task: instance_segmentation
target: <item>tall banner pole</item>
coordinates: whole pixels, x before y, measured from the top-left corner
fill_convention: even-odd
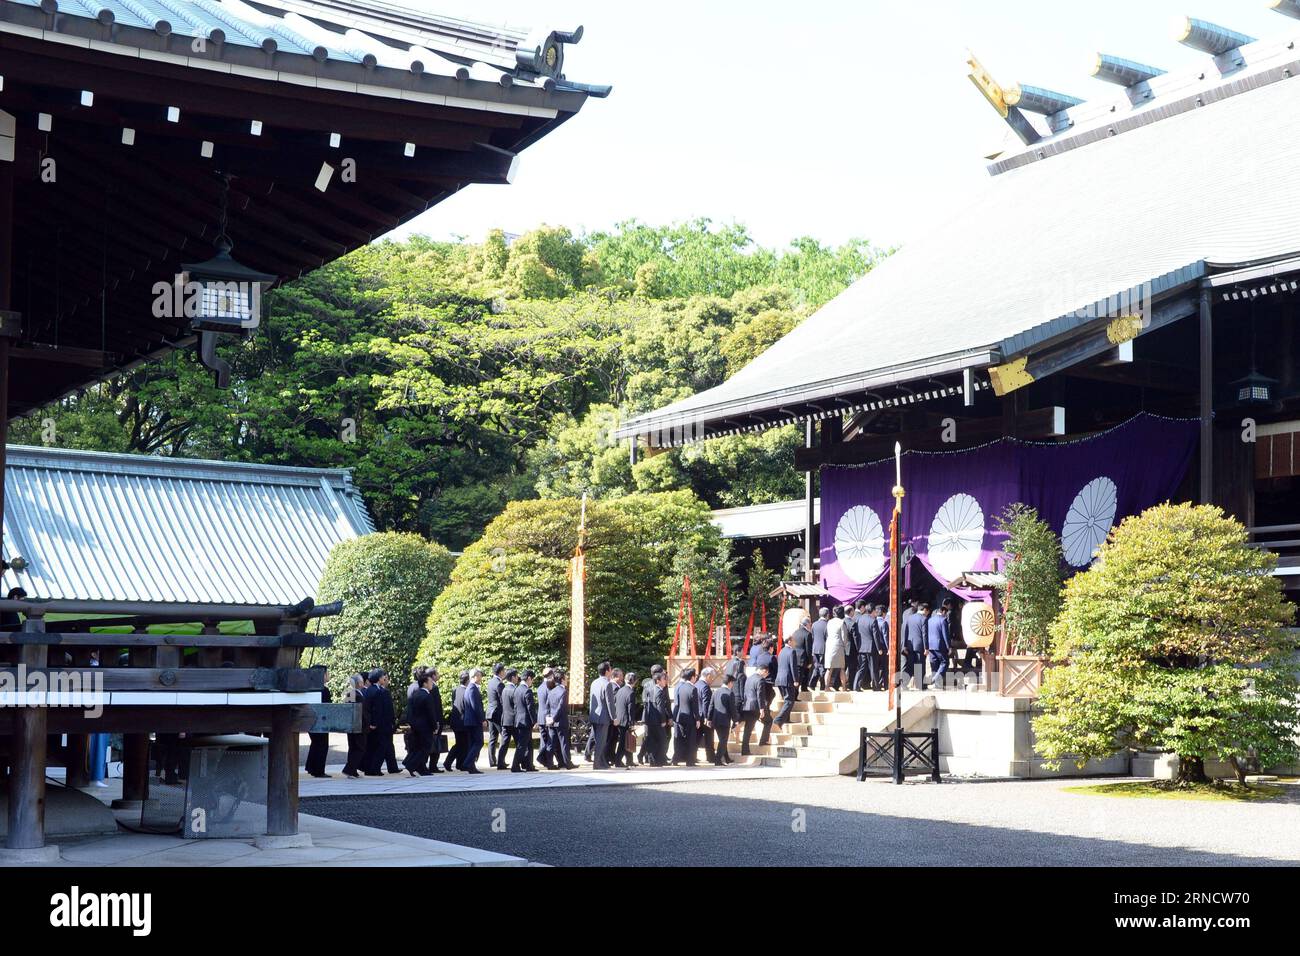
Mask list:
[[[890,567],[889,572],[890,614],[889,671],[890,675],[888,709],[896,709],[896,699],[902,694],[898,689],[901,682],[898,664],[898,649],[902,636],[900,632],[901,625],[900,560],[900,529],[902,513],[902,501],[905,494],[901,479],[901,443],[895,443],[896,483],[892,491],[895,502],[890,528]]]
[[[582,705],[586,703],[585,659],[586,651],[585,626],[585,539],[586,533],[585,520],[587,496],[585,492],[582,497],[577,547],[570,562],[571,602],[571,625],[569,671],[569,700],[571,705]]]

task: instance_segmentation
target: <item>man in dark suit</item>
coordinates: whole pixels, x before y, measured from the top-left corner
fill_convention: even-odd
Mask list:
[[[408,695],[407,719],[409,726],[409,744],[403,765],[412,776],[424,776],[433,773],[428,768],[428,761],[433,748],[433,728],[436,722],[432,712],[432,697],[429,691],[434,683],[426,668],[420,666],[415,673],[417,682],[414,692]]]
[[[309,733],[310,744],[305,764],[305,770],[309,775],[319,778],[327,778],[333,775],[326,773],[326,762],[329,750],[329,733]],[[332,701],[328,685],[329,674],[327,670],[323,678],[325,682],[321,690],[321,703],[328,703]]]
[[[796,662],[800,691],[808,690],[811,667],[811,641],[810,620],[806,615],[801,618],[799,627],[791,635],[796,656]],[[740,692],[742,688],[737,687],[735,691]]]
[[[610,736],[612,731],[614,692],[608,676],[613,667],[608,660],[598,664],[598,677],[591,683],[589,703],[590,738],[593,768],[599,770],[609,769],[608,759]]]
[[[713,761],[716,765],[721,766],[733,763],[728,751],[729,736],[733,723],[739,719],[739,711],[734,692],[735,677],[724,675],[722,684],[713,695],[711,719],[713,733],[717,739],[716,752]]]
[[[664,671],[662,665],[656,664],[651,667],[650,676],[642,682],[642,719],[645,720],[645,712],[650,703],[656,688],[658,675]],[[651,762],[652,750],[652,744],[648,724],[637,755],[638,764],[646,764]]]
[[[415,697],[422,688],[424,678],[429,669],[422,665],[414,668],[412,674],[412,683],[408,686],[406,696],[407,701],[406,718],[409,729],[406,744],[406,754],[401,763],[402,767],[409,771],[413,769],[417,773],[426,766],[411,767],[412,746],[416,739],[416,733],[412,718]],[[427,742],[431,751],[431,737]],[[427,765],[427,753],[425,757]]]
[[[381,768],[385,760],[387,749],[395,731],[395,712],[389,687],[391,683],[386,672],[377,668],[370,673],[371,686],[367,692],[370,702],[370,726],[368,730],[366,755],[363,764],[364,773],[368,776],[383,776]]]
[[[885,606],[877,605],[874,610],[876,630],[872,661],[872,689],[876,691],[885,691],[890,684],[889,664],[890,636],[888,615]]]
[[[429,768],[432,773],[440,773],[444,772],[439,764],[439,758],[445,725],[444,707],[439,686],[439,672],[434,668],[429,668],[428,675],[431,679],[432,683],[429,691],[431,699],[429,707],[434,720],[433,733],[433,747],[431,752]]]
[[[615,695],[614,715],[617,726],[617,738],[613,765],[631,769],[634,761],[635,740],[634,731],[636,720],[635,673],[629,672],[625,677],[616,669],[616,681],[619,685]]]
[[[503,712],[502,693],[504,681],[503,676],[506,667],[501,663],[497,663],[492,666],[491,675],[487,683],[486,705],[489,728],[488,764],[492,766],[497,766],[498,749],[512,732],[510,728],[503,725]]]
[[[790,719],[793,707],[799,696],[799,682],[797,658],[793,643],[794,639],[792,635],[786,638],[786,645],[781,651],[778,658],[775,686],[781,693],[783,700],[782,706],[775,720],[775,724],[778,729],[783,729]]]
[[[674,747],[672,764],[676,766],[684,762],[688,766],[695,766],[697,762],[697,751],[696,734],[699,723],[699,696],[694,683],[696,674],[694,668],[688,668],[682,673],[681,678],[674,691]]]
[[[550,741],[549,736],[546,732],[541,716],[546,706],[546,699],[550,692],[553,682],[552,678],[553,668],[545,667],[536,688],[537,705],[538,745],[533,760],[548,769],[555,769],[553,754],[550,748]]]
[[[858,663],[856,671],[852,675],[850,688],[856,692],[871,688],[874,649],[879,639],[877,624],[872,607],[865,602],[860,602],[857,607],[856,628],[858,635]]]
[[[737,678],[745,673],[745,663],[738,651],[733,651],[733,655],[724,666],[723,671],[724,675]]]
[[[928,605],[921,601],[912,615],[908,616],[904,625],[903,643],[907,656],[907,668],[909,675],[909,688],[924,688],[924,658],[927,642],[927,621]]]
[[[738,698],[740,702],[741,718],[744,723],[741,756],[750,756],[750,740],[753,729],[763,712],[763,697],[766,686],[766,679],[765,667],[760,669],[747,679],[743,695]],[[765,741],[767,734],[766,722],[763,735]]]
[[[672,721],[672,716],[667,687],[667,674],[661,669],[652,675],[651,684],[647,691],[644,703],[644,717],[646,733],[646,744],[648,748],[648,762],[654,766],[664,766],[667,762],[668,729]]]
[[[611,711],[611,721],[609,733],[606,739],[606,762],[612,766],[615,761],[615,756],[619,740],[626,728],[621,724],[614,705],[618,693],[624,683],[624,672],[618,668],[610,668],[608,692]]]
[[[517,754],[518,746],[515,731],[515,690],[519,680],[518,670],[509,667],[504,673],[502,685],[500,689],[501,721],[504,730],[497,753],[496,770],[507,770],[506,753],[510,743],[515,740]]]
[[[712,762],[715,755],[713,733],[710,723],[711,719],[713,690],[709,680],[715,672],[712,667],[704,667],[694,686],[697,692],[699,720],[697,726],[697,749],[702,739],[705,750],[705,757],[707,761]]]
[[[809,681],[809,689],[826,689],[825,672],[825,655],[828,623],[831,615],[829,608],[822,607],[818,613],[818,620],[813,623],[811,630],[812,637],[811,648],[811,673]]]
[[[476,765],[483,746],[483,739],[486,726],[486,717],[480,685],[482,670],[475,668],[470,671],[469,682],[465,689],[463,721],[466,735],[466,747],[461,763],[461,769],[473,774],[481,773]]]
[[[567,690],[561,682],[563,674],[557,669],[550,669],[538,693],[538,719],[539,733],[547,742],[544,761],[548,769],[563,769],[572,766],[569,757],[567,741],[561,730],[567,725]]]
[[[457,685],[454,689],[449,719],[449,726],[453,733],[454,743],[443,764],[445,770],[461,769],[460,765],[466,746],[466,737],[463,718],[464,708],[464,694],[469,681],[469,671],[462,671],[458,676]]]
[[[940,607],[930,617],[927,627],[927,648],[931,673],[931,687],[942,686],[946,674],[950,649],[950,641],[947,618],[947,607]]]
[[[576,769],[576,764],[572,761],[571,750],[571,731],[569,717],[569,692],[568,688],[569,676],[557,668],[556,675],[557,688],[563,692],[560,701],[551,705],[558,710],[559,717],[556,723],[558,727],[558,744],[561,756],[561,765],[566,769]]]
[[[846,663],[844,674],[844,690],[854,690],[862,643],[862,635],[859,629],[859,616],[857,608],[852,602],[846,605],[845,623]]]
[[[532,682],[535,676],[533,670],[527,669],[518,676],[518,680],[513,689],[513,706],[512,710],[515,753],[510,772],[532,772],[537,769],[533,758],[532,729],[536,725],[537,703],[532,688]]]

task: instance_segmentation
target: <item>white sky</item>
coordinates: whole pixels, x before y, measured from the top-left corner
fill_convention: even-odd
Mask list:
[[[543,222],[592,231],[632,217],[655,224],[699,216],[746,223],[760,243],[779,247],[800,234],[835,243],[857,236],[884,245],[904,242],[987,176],[981,157],[1000,142],[1006,127],[966,78],[965,51],[969,46],[1002,83],[1019,81],[1091,99],[1116,95],[1118,89],[1088,76],[1089,61],[1098,50],[1173,70],[1205,57],[1173,41],[1174,20],[1186,13],[1261,38],[1300,33],[1300,23],[1271,12],[1261,0],[1076,0],[699,0],[632,3],[618,0],[400,0],[410,6],[484,22],[566,29],[585,25],[583,41],[567,49],[565,71],[570,79],[615,86],[608,100],[590,99],[577,116],[525,152],[512,186],[473,186],[425,213],[403,231],[479,239],[493,227],[521,233]]]

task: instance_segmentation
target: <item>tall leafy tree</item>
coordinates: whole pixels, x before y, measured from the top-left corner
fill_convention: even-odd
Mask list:
[[[1300,687],[1295,668],[1295,641],[1285,629],[1295,615],[1272,571],[1276,556],[1250,546],[1246,529],[1216,507],[1165,504],[1123,521],[1101,548],[1096,565],[1067,582],[1063,610],[1052,628],[1053,654],[1062,665],[1047,671],[1034,727],[1039,753],[1054,762],[1106,757],[1126,747],[1173,751],[1179,756],[1181,781],[1205,781],[1205,761],[1216,757],[1230,762],[1241,779],[1250,766],[1271,766],[1295,760],[1300,750]]]
[[[689,489],[712,506],[768,501],[798,493],[799,483],[787,463],[793,432],[725,439],[632,466],[606,426],[613,414],[635,414],[718,384],[804,318],[821,298],[871,267],[878,253],[862,243],[826,249],[803,239],[782,253],[757,247],[743,228],[697,221],[662,228],[632,223],[610,233],[582,235],[548,225],[516,238],[496,231],[480,244],[435,242],[424,237],[373,243],[270,294],[263,324],[251,340],[226,342],[220,349],[232,366],[232,388],[220,393],[190,351],[179,353],[33,415],[13,428],[13,440],[97,449],[352,469],[380,528],[415,532],[459,550],[473,541],[510,500],[531,496],[613,495]]]

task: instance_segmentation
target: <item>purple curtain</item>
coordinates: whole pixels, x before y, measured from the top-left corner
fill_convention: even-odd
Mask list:
[[[995,530],[996,520],[1010,503],[1030,504],[1061,537],[1067,564],[1075,570],[1086,567],[1113,524],[1172,497],[1181,482],[1195,450],[1198,430],[1195,419],[1173,419],[1144,413],[1108,431],[1066,443],[1034,443],[1005,439],[961,452],[904,452],[902,468],[904,489],[902,542],[910,543],[918,559],[945,587],[964,571],[989,570],[1006,537]],[[855,601],[875,588],[886,578],[888,525],[893,506],[894,463],[892,459],[862,466],[828,466],[821,470],[821,580],[837,601]]]

